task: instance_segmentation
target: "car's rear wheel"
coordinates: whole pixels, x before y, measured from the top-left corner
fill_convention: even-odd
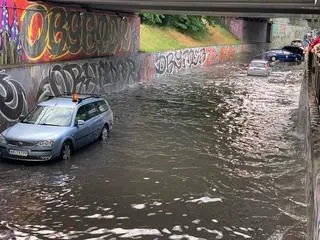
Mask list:
[[[66,141],[63,145],[61,149],[60,156],[61,159],[66,161],[71,160],[72,149],[72,145],[71,144],[69,141]]]
[[[272,56],[271,59],[272,61],[276,61],[276,57],[274,56]]]
[[[109,136],[110,131],[108,125],[106,124],[103,128],[99,137],[99,140],[103,141],[107,141],[107,140]]]

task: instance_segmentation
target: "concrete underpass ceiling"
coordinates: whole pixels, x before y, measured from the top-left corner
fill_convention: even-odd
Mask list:
[[[130,12],[149,11],[161,13],[175,13],[210,15],[249,17],[289,17],[293,16],[301,18],[320,18],[320,0],[317,4],[317,0],[234,0],[230,1],[222,0],[143,0],[48,0],[45,2],[50,2],[72,4],[81,5],[89,10],[92,9],[100,9],[121,12]]]

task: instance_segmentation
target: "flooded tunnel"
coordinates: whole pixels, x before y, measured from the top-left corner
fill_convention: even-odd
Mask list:
[[[307,226],[305,191],[305,163],[302,152],[302,135],[299,129],[299,95],[305,65],[287,64],[276,64],[269,78],[248,76],[244,67],[248,59],[243,59],[232,63],[219,64],[209,68],[192,70],[188,73],[157,78],[146,84],[137,84],[124,91],[113,93],[108,98],[115,115],[115,122],[113,131],[107,143],[95,143],[75,153],[71,161],[54,161],[44,164],[30,164],[5,161],[0,164],[0,238],[35,239],[223,239],[291,239],[307,239]]]

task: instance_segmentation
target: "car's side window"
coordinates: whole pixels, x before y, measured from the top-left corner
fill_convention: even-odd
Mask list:
[[[76,121],[80,120],[84,120],[85,121],[89,119],[87,115],[87,111],[86,106],[87,105],[82,106],[78,109],[76,117]]]
[[[96,103],[100,113],[102,113],[108,111],[108,106],[104,100],[103,100],[96,102]]]
[[[88,119],[90,119],[98,115],[99,113],[98,108],[97,108],[95,103],[91,103],[87,105],[87,111]]]

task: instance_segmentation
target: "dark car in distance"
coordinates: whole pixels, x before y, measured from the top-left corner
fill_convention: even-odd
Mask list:
[[[292,62],[297,62],[304,61],[304,57],[299,54],[295,53],[282,49],[273,49],[268,51],[266,51],[264,56],[266,60],[271,61],[275,61]]]

